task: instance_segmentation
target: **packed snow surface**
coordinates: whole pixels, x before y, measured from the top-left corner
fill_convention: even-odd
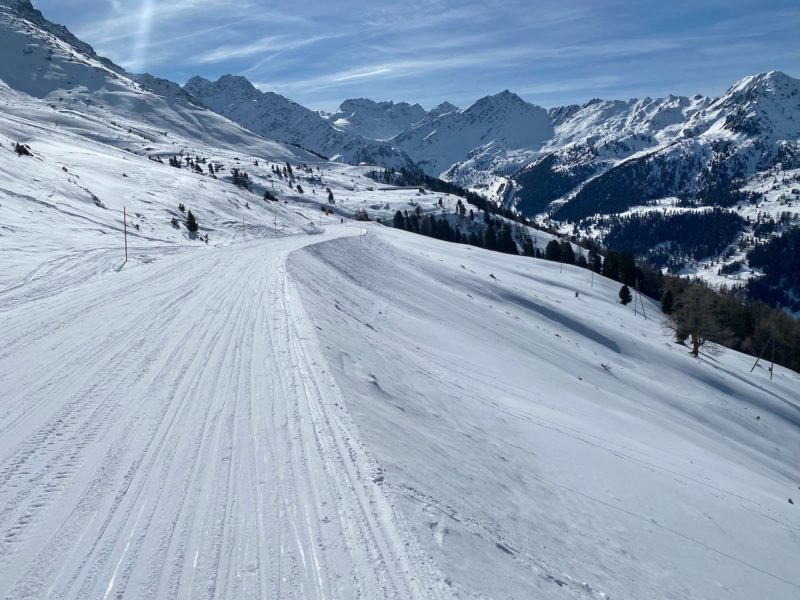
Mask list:
[[[367,444],[382,467],[385,488],[460,597],[521,598],[797,598],[800,588],[796,565],[800,555],[799,464],[800,376],[777,367],[772,382],[763,362],[750,374],[754,359],[728,350],[694,359],[676,343],[653,302],[643,303],[647,318],[616,302],[619,284],[577,268],[524,258],[502,257],[476,248],[439,243],[401,232],[377,230],[362,240],[344,239],[305,248],[289,257],[290,272],[299,283],[329,364]]]
[[[772,383],[763,366],[750,375],[751,358],[729,351],[695,360],[673,343],[652,303],[645,302],[648,320],[614,301],[618,285],[583,270],[452,245],[373,225],[362,230],[353,224],[328,226],[326,233],[185,250],[60,288],[56,278],[49,294],[14,292],[15,303],[0,305],[4,325],[0,369],[0,596],[7,598],[411,598],[796,597],[800,522],[797,491],[798,375],[777,367]]]

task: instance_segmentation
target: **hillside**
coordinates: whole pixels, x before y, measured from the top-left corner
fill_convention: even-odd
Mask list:
[[[618,283],[596,277],[592,288],[588,271],[542,261],[510,257],[393,231],[377,230],[360,243],[347,239],[307,248],[289,257],[290,272],[313,319],[323,352],[365,441],[380,463],[383,486],[461,597],[518,598],[634,598],[795,597],[800,584],[793,572],[798,516],[787,498],[798,493],[796,432],[800,419],[796,373],[778,369],[772,385],[764,368],[748,373],[754,359],[730,351],[692,361],[684,347],[675,345],[655,305],[646,302],[648,320],[616,302]]]
[[[218,597],[525,598],[532,594],[555,598],[717,597],[794,597],[800,584],[793,575],[798,530],[796,465],[800,375],[777,367],[773,383],[763,367],[749,375],[752,359],[730,352],[695,360],[674,343],[650,303],[648,321],[615,302],[617,285],[578,269],[439,242],[372,225],[366,237],[334,239],[359,230],[336,224],[323,234],[157,254],[135,268],[107,269],[64,287],[53,272],[40,272],[1,308],[6,325],[0,375],[4,391],[0,453],[3,505],[0,592],[14,598],[40,597],[48,589],[66,597],[96,596],[145,597],[206,593]]]

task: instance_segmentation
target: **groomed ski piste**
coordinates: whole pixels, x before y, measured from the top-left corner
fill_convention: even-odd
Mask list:
[[[763,366],[750,375],[751,358],[729,351],[694,359],[673,342],[653,304],[645,302],[648,320],[614,301],[618,285],[571,267],[448,244],[385,228],[333,225],[323,233],[187,250],[3,307],[0,434],[0,591],[5,598],[635,598],[796,597],[798,544],[797,483],[798,374],[776,367],[772,383]]]
[[[164,87],[160,94],[145,89],[5,9],[0,0],[0,50],[19,61],[0,63],[0,319],[0,599],[301,599],[758,598],[795,599],[800,593],[800,375],[765,363],[729,350],[704,348],[699,360],[687,355],[652,302],[624,307],[617,300],[619,284],[578,268],[451,244],[351,219],[359,209],[386,220],[397,210],[439,212],[455,198],[380,185],[363,176],[373,167],[341,165],[255,135]],[[215,178],[165,164],[173,156],[199,158],[224,167]],[[253,180],[249,191],[232,185],[231,168],[243,168]],[[271,169],[288,163],[294,168],[293,189]],[[198,236],[187,231],[181,203],[199,219]],[[128,218],[128,261],[123,249],[123,206]],[[32,156],[18,156],[16,143],[29,146]],[[279,202],[262,199],[264,190],[276,192]]]

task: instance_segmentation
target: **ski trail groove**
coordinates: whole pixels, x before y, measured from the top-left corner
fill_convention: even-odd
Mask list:
[[[63,600],[102,598],[236,599],[245,598],[391,599],[398,600],[447,597],[447,591],[397,515],[376,477],[377,467],[361,443],[315,341],[315,333],[284,266],[291,251],[350,232],[342,227],[334,235],[294,237],[166,258],[136,269],[66,287],[44,297],[38,292],[49,272],[36,273],[37,288],[26,298],[24,287],[15,290],[14,302],[0,307],[8,326],[0,366],[0,599],[48,598]]]

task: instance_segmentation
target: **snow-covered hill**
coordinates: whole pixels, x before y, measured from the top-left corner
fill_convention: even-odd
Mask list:
[[[421,547],[433,556],[458,597],[505,598],[700,598],[795,597],[800,585],[794,566],[798,551],[797,475],[800,377],[784,370],[772,384],[765,368],[749,373],[754,359],[730,351],[693,361],[683,346],[675,346],[655,303],[646,302],[647,319],[615,301],[619,284],[596,277],[592,288],[588,271],[525,258],[504,257],[479,249],[442,243],[396,231],[378,230],[360,242],[347,239],[307,248],[289,257],[290,270],[317,329],[320,345],[356,423],[380,464],[382,485],[415,531]]]
[[[186,213],[179,210],[179,204],[192,211],[211,246],[241,241],[243,228],[248,237],[275,237],[292,233],[317,231],[320,224],[353,218],[357,211],[366,211],[374,218],[390,218],[396,210],[439,211],[438,198],[448,199],[445,194],[423,198],[417,190],[378,185],[363,175],[370,168],[330,163],[300,149],[270,141],[205,108],[175,84],[146,75],[130,75],[81,46],[72,46],[71,37],[38,16],[32,21],[25,3],[12,5],[0,2],[0,46],[4,55],[15,59],[0,62],[0,216],[3,224],[2,253],[6,262],[0,270],[0,286],[11,303],[22,281],[33,280],[38,272],[51,270],[66,282],[76,276],[64,261],[68,254],[84,275],[119,267],[122,260],[122,209],[127,208],[131,262],[148,261],[155,254],[201,243],[185,229]],[[233,186],[233,169],[248,175],[248,187]],[[96,263],[84,261],[83,250],[90,243]],[[290,177],[275,172],[289,164],[295,167]],[[29,148],[30,156],[18,155],[17,144]],[[278,202],[264,200],[265,191],[279,198]],[[328,201],[328,189],[334,196],[333,204]]]
[[[398,168],[415,168],[409,157],[388,142],[372,140],[335,128],[325,119],[315,112],[272,92],[263,93],[257,89],[244,77],[227,75],[213,83],[198,76],[185,83],[184,89],[210,108],[240,124],[251,131],[270,138],[300,146],[334,160],[355,164],[377,164]]]
[[[516,192],[516,207],[526,214],[537,214],[545,211],[551,202],[558,200],[592,177],[605,172],[636,153],[671,143],[681,136],[688,120],[696,113],[709,105],[713,100],[700,96],[691,98],[670,96],[662,99],[634,99],[627,102],[595,99],[581,106],[558,107],[548,111],[554,126],[555,136],[548,141],[536,159],[514,174],[514,179],[518,186]]]

